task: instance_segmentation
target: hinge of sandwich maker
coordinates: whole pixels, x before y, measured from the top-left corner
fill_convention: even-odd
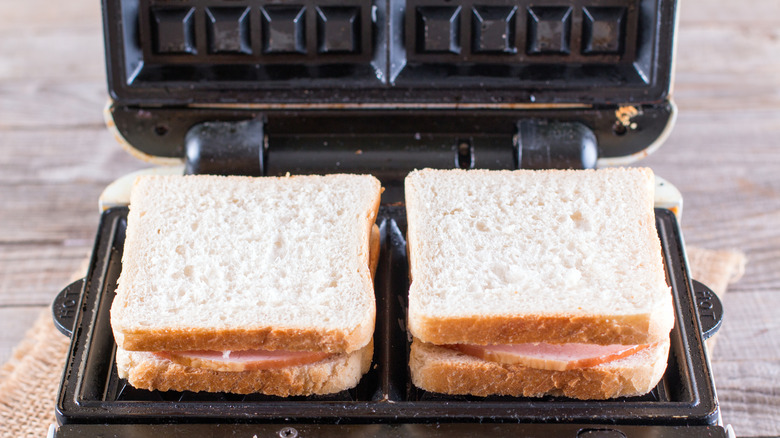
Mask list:
[[[470,138],[455,139],[421,138],[418,133],[415,139],[398,136],[391,140],[387,137],[366,142],[368,136],[350,136],[351,141],[335,137],[329,146],[327,140],[320,144],[307,144],[298,137],[294,144],[283,140],[279,146],[281,165],[272,165],[277,170],[284,167],[301,171],[322,170],[310,168],[324,166],[322,152],[326,150],[334,161],[332,167],[347,171],[354,170],[366,171],[397,167],[419,168],[424,167],[454,167],[467,168],[491,166],[493,160],[481,163],[475,163],[475,146]],[[203,122],[192,127],[185,137],[186,169],[187,174],[208,173],[261,176],[268,173],[266,156],[264,124],[259,119],[240,121]],[[596,136],[590,128],[580,122],[549,121],[542,119],[525,119],[519,121],[514,139],[515,162],[513,167],[531,169],[586,169],[595,167],[598,153]],[[370,156],[374,149],[384,150],[374,167],[367,156],[351,159],[354,151],[364,150]],[[480,145],[479,150],[495,149],[497,145]],[[499,167],[506,168],[505,157]],[[372,146],[361,148],[361,142]],[[330,135],[323,135],[324,140]]]
[[[595,168],[598,156],[598,144],[594,132],[584,124],[577,122],[566,122],[550,121],[542,119],[526,119],[518,122],[515,143],[516,161],[519,168],[528,169],[586,169]]]
[[[296,122],[297,129],[284,131],[274,134],[270,148],[264,122],[258,119],[239,121],[213,121],[200,123],[189,129],[185,138],[185,174],[261,175],[278,176],[288,172],[296,174],[349,173],[370,173],[380,178],[388,191],[386,199],[395,198],[402,201],[401,186],[407,173],[418,168],[550,169],[583,169],[595,167],[598,153],[596,136],[590,128],[579,122],[524,119],[517,122],[515,136],[495,135],[483,132],[439,133],[418,133],[419,127],[405,119],[393,120],[396,132],[373,132],[367,129],[357,132],[344,133],[345,129],[334,122],[333,132],[313,134],[304,132],[314,123]],[[370,118],[362,122],[369,125],[377,121]]]
[[[252,120],[221,122],[203,122],[192,127],[187,133],[185,140],[185,174],[211,174],[261,176],[265,174],[264,124],[261,120]]]

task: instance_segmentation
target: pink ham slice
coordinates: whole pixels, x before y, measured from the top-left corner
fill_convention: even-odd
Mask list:
[[[155,353],[158,357],[169,360],[180,365],[217,371],[228,371],[235,372],[272,369],[313,363],[327,358],[331,354],[323,352],[291,351],[277,350],[273,351],[265,350],[245,350],[243,351],[189,351],[161,352]]]
[[[562,371],[571,369],[591,367],[630,356],[648,347],[648,345],[602,345],[575,343],[563,344],[533,343],[526,343],[524,344],[489,345],[459,344],[447,345],[446,347],[457,350],[465,354],[490,361],[508,364],[517,364],[538,369]]]

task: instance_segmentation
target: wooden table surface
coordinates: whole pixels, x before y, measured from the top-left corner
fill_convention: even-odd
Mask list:
[[[644,162],[683,191],[685,202],[683,229],[687,244],[714,249],[736,248],[746,252],[748,263],[745,278],[732,286],[724,304],[728,314],[712,359],[724,422],[733,424],[738,435],[780,435],[780,288],[780,46],[780,3],[776,0],[731,1],[723,0],[684,0],[681,5],[675,92],[679,113],[677,124],[665,145]],[[104,126],[101,110],[107,101],[99,4],[98,0],[0,0],[0,255],[0,363],[4,362],[39,312],[45,308],[90,251],[98,220],[97,199],[102,189],[116,177],[148,165],[126,155]]]

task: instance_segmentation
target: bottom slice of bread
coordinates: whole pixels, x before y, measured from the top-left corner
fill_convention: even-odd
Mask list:
[[[116,355],[118,374],[136,388],[152,390],[227,392],[240,394],[257,393],[280,396],[323,394],[331,394],[356,386],[361,378],[369,369],[373,354],[373,342],[361,349],[348,354],[341,354],[310,364],[271,369],[236,372],[217,371],[184,366],[159,357],[149,352],[128,351],[118,347]]]
[[[410,366],[414,385],[428,391],[449,394],[467,394],[479,396],[500,395],[539,397],[547,395],[562,396],[580,399],[603,399],[626,396],[634,396],[647,393],[655,387],[666,369],[669,349],[669,341],[661,342],[628,357],[597,366],[563,371],[544,370],[483,360],[451,349],[427,343],[415,339],[411,347]]]

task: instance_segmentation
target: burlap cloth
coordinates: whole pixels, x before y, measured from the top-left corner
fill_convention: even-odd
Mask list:
[[[14,351],[10,360],[0,368],[0,432],[3,437],[41,437],[46,436],[49,425],[55,422],[54,411],[56,397],[69,345],[68,339],[56,330],[52,322],[51,312],[48,308],[43,310],[34,324]],[[688,247],[689,262],[693,277],[707,285],[722,297],[729,283],[735,282],[743,273],[745,261],[744,255],[734,251],[714,251]]]

